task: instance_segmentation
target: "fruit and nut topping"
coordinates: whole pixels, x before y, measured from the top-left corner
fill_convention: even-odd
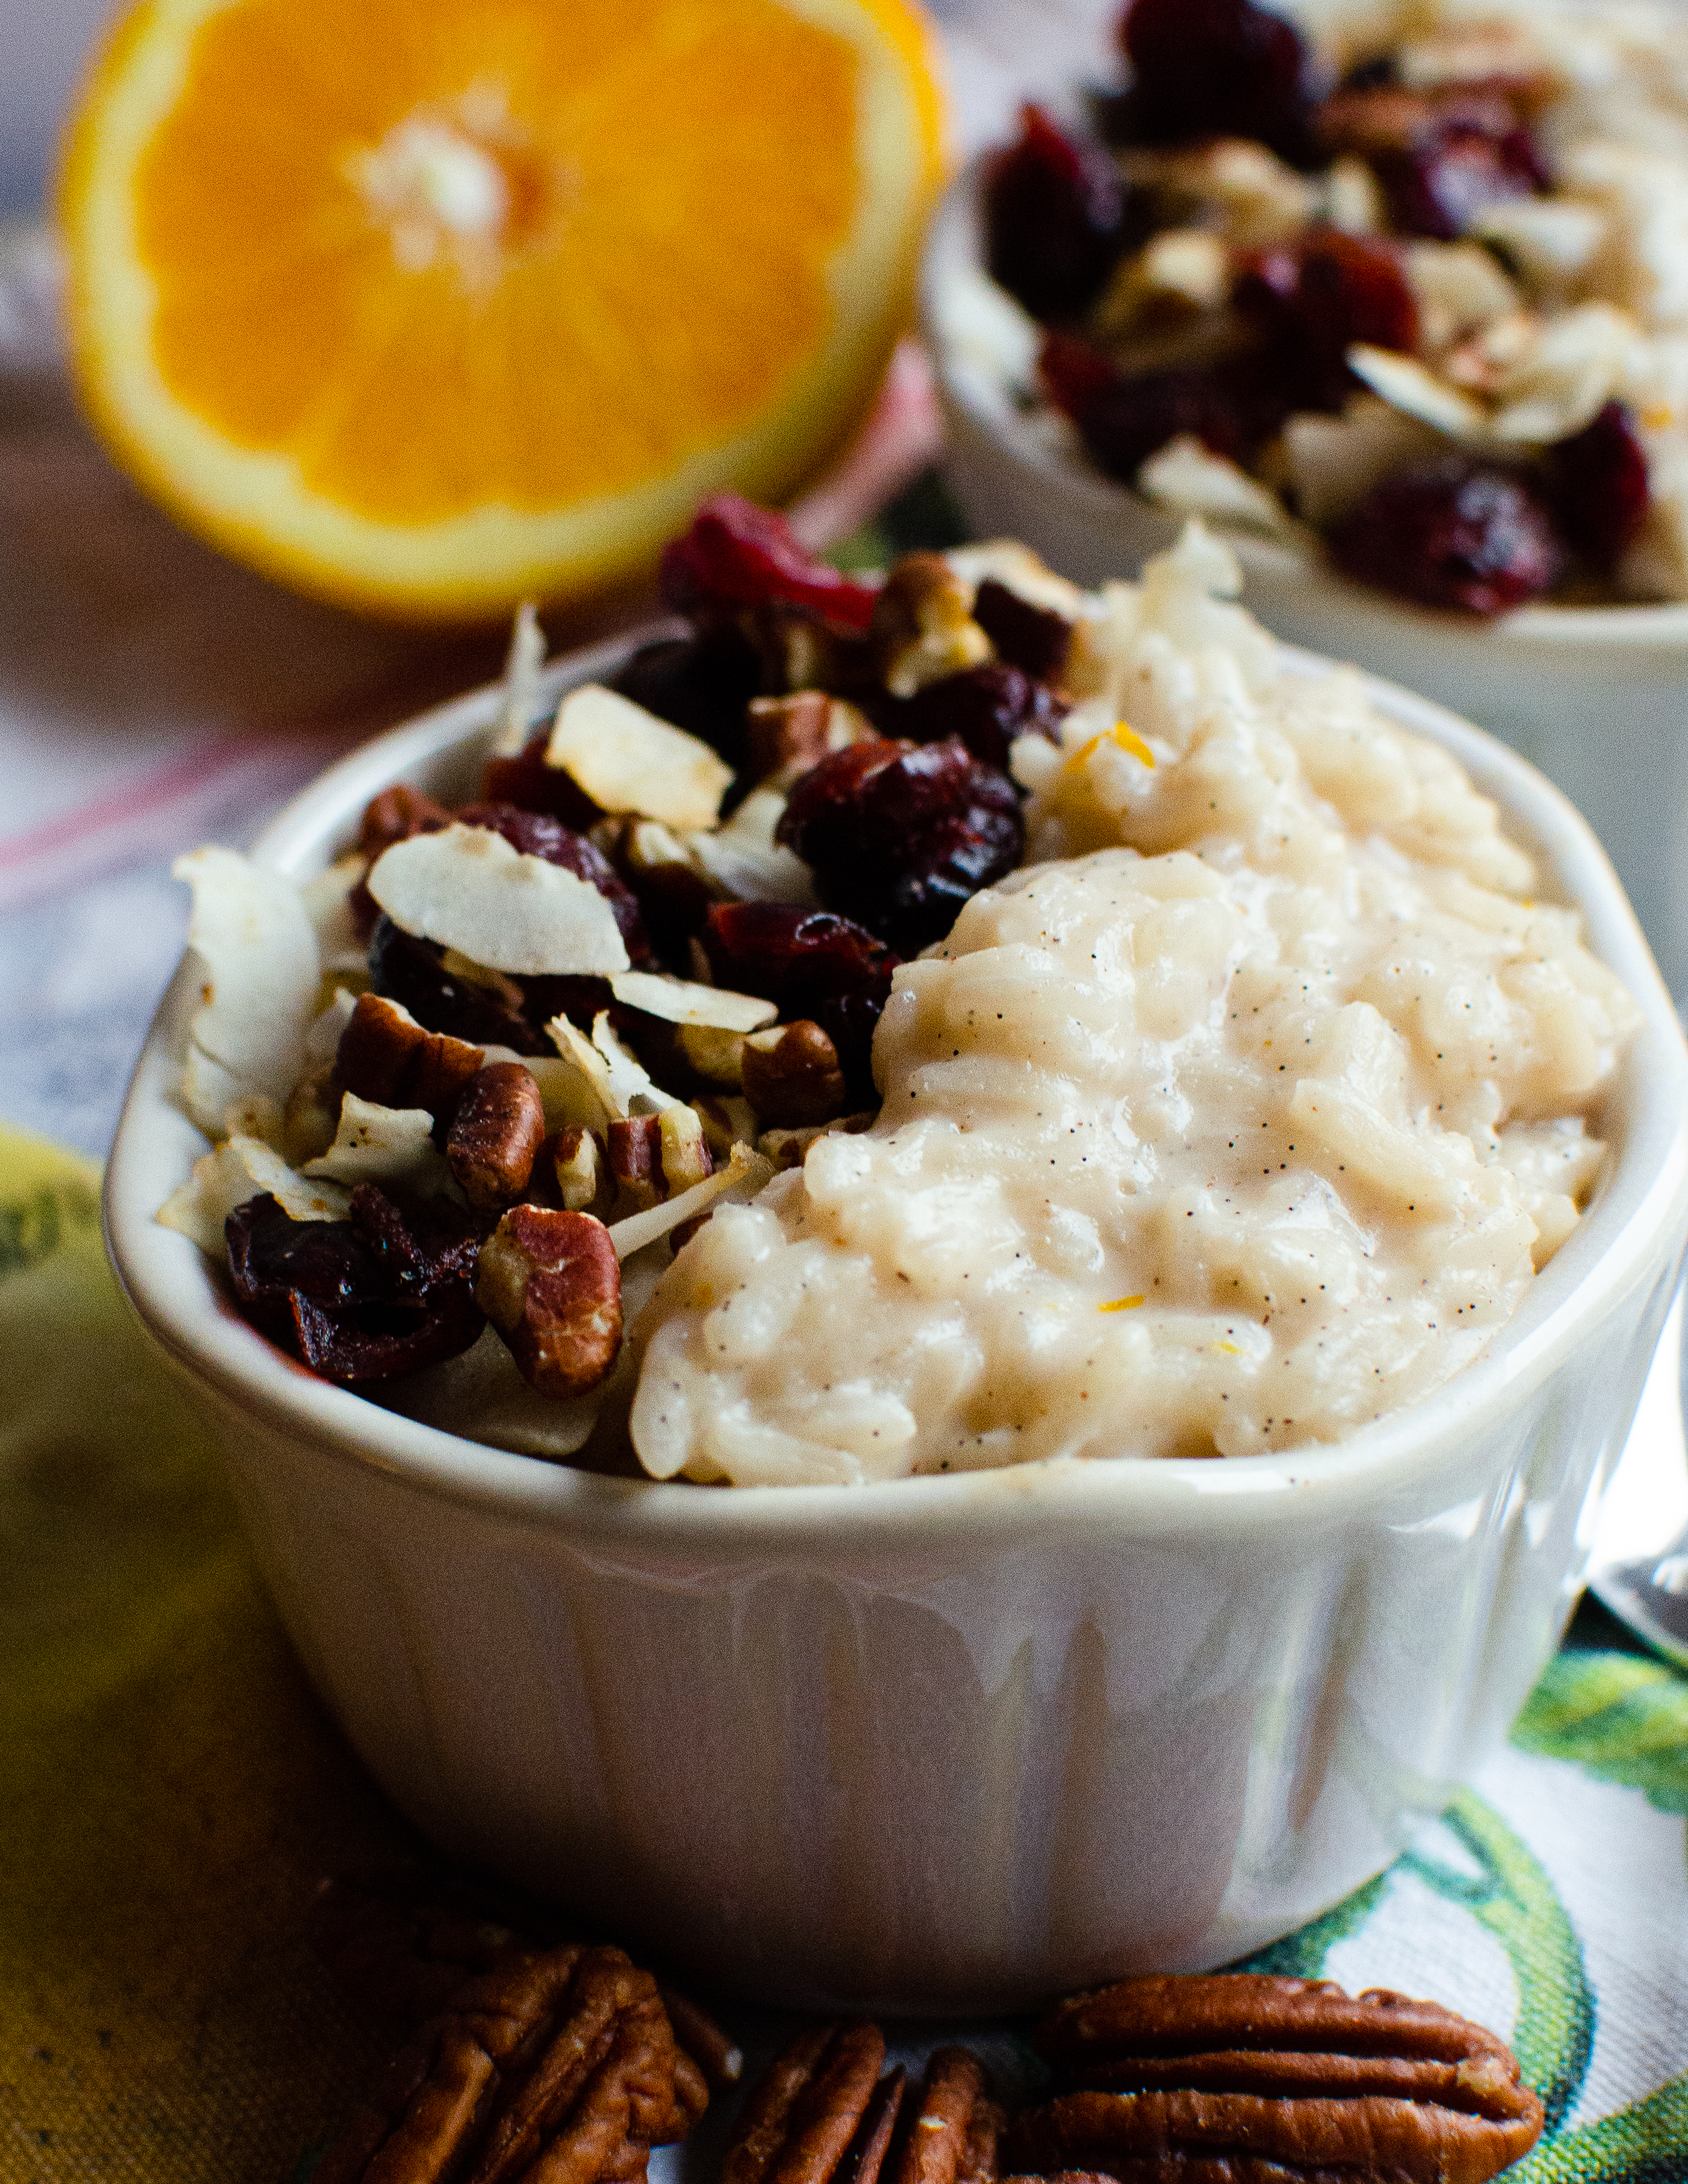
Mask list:
[[[1240,0],[1128,0],[1117,31],[1122,75],[1067,121],[1028,105],[1016,141],[988,162],[983,187],[986,281],[953,299],[950,337],[1006,375],[1055,438],[1166,510],[1324,551],[1347,575],[1429,608],[1490,616],[1540,597],[1578,602],[1688,599],[1688,271],[1677,208],[1688,185],[1688,127],[1672,89],[1688,58],[1688,29],[1672,9],[1552,8],[1501,0],[1480,20],[1440,0],[1384,27],[1375,15]]]
[[[515,703],[466,803],[384,790],[343,858],[304,889],[219,851],[188,860],[204,981],[188,1034],[182,1102],[217,1142],[161,1217],[225,1258],[241,1309],[314,1369],[454,1430],[549,1457],[642,1465],[649,1475],[737,1483],[843,1482],[1082,1453],[1246,1454],[1338,1435],[1428,1390],[1479,1352],[1574,1226],[1602,1167],[1594,1117],[1638,1016],[1453,760],[1384,720],[1354,677],[1296,672],[1234,604],[1235,564],[1197,526],[1136,584],[1084,594],[1010,544],[909,557],[877,588],[812,563],[768,515],[727,500],[708,508],[669,565],[695,632],[634,654],[610,688],[571,689],[549,725]],[[1390,540],[1417,537],[1454,591],[1504,588],[1523,549],[1554,550],[1534,490],[1462,476],[1447,514],[1415,472],[1396,475]],[[1622,453],[1602,427],[1563,470],[1568,493]],[[1501,506],[1515,543],[1496,564],[1474,541]],[[1309,259],[1290,299],[1315,322],[1323,276]]]

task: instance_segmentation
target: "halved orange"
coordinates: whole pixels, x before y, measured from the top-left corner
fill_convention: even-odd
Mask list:
[[[528,593],[553,599],[605,588],[641,571],[703,496],[724,487],[777,500],[833,450],[866,404],[907,309],[921,227],[940,171],[942,120],[928,27],[913,0],[144,0],[115,28],[86,86],[66,142],[60,192],[75,366],[87,409],[120,461],[182,521],[241,559],[320,597],[416,619],[497,613]]]

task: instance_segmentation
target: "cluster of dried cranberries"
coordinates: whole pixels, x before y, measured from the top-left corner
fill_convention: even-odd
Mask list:
[[[1380,2184],[1485,2184],[1536,2143],[1544,2111],[1501,2041],[1441,2006],[1378,1990],[1352,1999],[1332,1983],[1258,1974],[1135,1978],[1060,2003],[1034,2030],[1032,2042],[1050,2075],[1044,2094],[1010,2120],[979,2057],[961,2045],[933,2051],[917,2087],[888,2059],[881,2027],[863,2020],[806,2027],[776,2055],[744,2101],[721,2164],[722,2184],[976,2184],[1082,2177],[1167,2184],[1200,2176]],[[679,2140],[741,2075],[739,2051],[706,2014],[610,1948],[535,1941],[518,1930],[522,1914],[462,1889],[431,1902],[412,1876],[330,1886],[319,1907],[319,1947],[362,1998],[409,2029],[409,2042],[322,2163],[319,2184],[404,2184],[424,2176],[450,2184],[565,2176],[578,2184],[639,2184],[652,2147]]]
[[[1025,847],[1020,794],[1006,768],[1017,738],[1057,736],[1072,625],[994,577],[972,585],[938,555],[907,555],[879,585],[859,583],[808,556],[779,517],[730,496],[710,502],[663,560],[664,591],[693,630],[638,651],[609,686],[572,694],[559,715],[489,759],[475,800],[454,810],[405,785],[384,791],[365,812],[347,905],[368,950],[331,1063],[298,1084],[286,1110],[286,1150],[306,1174],[332,1174],[349,1114],[432,1125],[426,1190],[384,1173],[353,1189],[346,1217],[296,1219],[270,1195],[253,1198],[226,1222],[234,1294],[250,1318],[325,1376],[349,1384],[386,1379],[459,1354],[491,1323],[532,1386],[555,1398],[589,1395],[612,1370],[622,1343],[620,1258],[666,1232],[648,1217],[730,1173],[755,1179],[799,1158],[816,1131],[872,1120],[871,1042],[899,961],[945,935],[964,901],[1017,866]],[[511,949],[494,913],[439,908],[495,884],[507,889],[510,918],[562,919],[577,947]],[[560,1068],[575,1090],[570,1120],[545,1088]],[[682,1206],[668,1228],[677,1245],[694,1217]]]
[[[1148,458],[1186,437],[1256,475],[1300,513],[1279,437],[1292,416],[1338,415],[1362,388],[1348,360],[1356,343],[1411,359],[1420,348],[1420,319],[1405,246],[1476,234],[1492,208],[1548,192],[1552,179],[1533,125],[1542,86],[1524,74],[1409,86],[1390,52],[1372,56],[1330,86],[1295,25],[1258,0],[1128,0],[1118,27],[1128,87],[1096,102],[1100,139],[1065,131],[1036,105],[1023,108],[1018,141],[995,155],[985,178],[986,259],[991,275],[1045,326],[1040,384],[1105,473],[1133,484]],[[1416,603],[1493,616],[1572,580],[1585,588],[1607,584],[1649,510],[1648,467],[1633,413],[1616,399],[1540,454],[1511,460],[1468,449],[1386,472],[1323,531],[1334,560],[1351,576]],[[1270,183],[1238,163],[1228,183],[1222,173],[1232,149],[1273,161],[1290,192],[1341,164],[1365,198],[1372,232],[1346,231],[1331,209],[1286,216],[1279,237],[1224,236],[1226,190],[1240,203]],[[1143,275],[1156,242],[1173,244],[1160,285]]]

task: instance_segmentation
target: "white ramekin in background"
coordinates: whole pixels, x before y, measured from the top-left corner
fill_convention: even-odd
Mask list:
[[[1688,997],[1688,604],[1579,608],[1533,605],[1490,622],[1421,609],[1352,582],[1294,544],[1226,530],[1245,573],[1245,604],[1279,636],[1422,691],[1503,737],[1550,776],[1584,813],[1611,854],[1673,993]],[[979,159],[953,183],[930,232],[922,281],[922,312],[946,423],[945,471],[962,511],[979,536],[1021,538],[1062,573],[1086,585],[1136,572],[1144,558],[1172,544],[1181,522],[1054,441],[1017,402],[1009,379],[978,339],[983,270]]]
[[[125,1290],[213,1422],[275,1599],[311,1676],[382,1785],[428,1835],[452,1851],[584,1908],[602,1929],[693,1963],[714,1983],[791,2003],[944,2013],[1016,2006],[1130,1969],[1211,1967],[1296,1926],[1379,1870],[1497,1742],[1557,1642],[1582,1578],[1596,1498],[1641,1390],[1688,1231],[1688,1050],[1608,862],[1567,802],[1511,752],[1423,701],[1379,687],[1387,712],[1452,749],[1506,811],[1642,1005],[1646,1021],[1602,1120],[1615,1156],[1595,1205],[1485,1358],[1425,1401],[1339,1444],[1248,1459],[1061,1462],[852,1488],[710,1489],[586,1474],[480,1446],[408,1420],[308,1374],[237,1318],[202,1255],[153,1216],[204,1144],[172,1100],[194,988],[183,966],[140,1060],[107,1175],[107,1232]],[[384,737],[332,770],[271,827],[259,855],[304,877],[351,838],[366,799],[395,779],[458,796],[470,792],[499,699],[483,692]],[[553,669],[545,694],[614,667],[619,646]]]

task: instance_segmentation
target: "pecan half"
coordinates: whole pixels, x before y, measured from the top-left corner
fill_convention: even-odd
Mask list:
[[[917,2107],[905,2133],[894,2184],[987,2184],[996,2176],[997,2149],[1004,2123],[1003,2112],[992,2098],[989,2075],[973,2053],[957,2046],[936,2049],[928,2060]]]
[[[599,1384],[611,1370],[621,1346],[622,1323],[619,1264],[605,1226],[589,1214],[522,1205],[510,1209],[479,1251],[475,1299],[502,1337],[525,1378],[542,1393],[560,1398],[582,1395]]]
[[[639,1116],[611,1123],[608,1133],[609,1166],[616,1186],[616,1212],[621,1217],[643,1212],[703,1180],[713,1172],[713,1162],[702,1117],[691,1107],[673,1106],[655,1116]]]
[[[1543,2128],[1541,2103],[1520,2081],[1516,2059],[1495,2036],[1435,2004],[1375,1990],[1352,1999],[1333,1983],[1242,1974],[1136,1979],[1062,2003],[1039,2028],[1035,2042],[1057,2073],[1057,2097],[1017,2120],[1007,2138],[1009,2165],[1025,2171],[1095,2170],[1137,2184],[1153,2179],[1277,2184],[1339,2170],[1351,2177],[1440,2184],[1481,2184],[1528,2152]]]
[[[494,1061],[482,1067],[464,1088],[451,1123],[445,1149],[448,1164],[472,1208],[484,1213],[507,1206],[523,1195],[546,1134],[543,1098],[532,1072],[516,1061]]]
[[[673,2038],[654,1981],[616,1949],[563,1947],[472,1978],[404,2051],[317,2169],[317,2184],[415,2184],[449,2176],[454,2184],[508,2184],[543,2176],[548,2184],[603,2184],[642,2176],[649,2148],[675,2117]]]
[[[723,2166],[722,2184],[872,2184],[888,2144],[901,2090],[901,2073],[894,2073],[894,2093],[882,2090],[879,2073],[884,2059],[883,2036],[871,2022],[856,2021],[805,2031],[776,2057],[749,2098]],[[870,2171],[852,2161],[853,2176],[842,2175],[865,2127],[866,2142],[877,2146]]]

